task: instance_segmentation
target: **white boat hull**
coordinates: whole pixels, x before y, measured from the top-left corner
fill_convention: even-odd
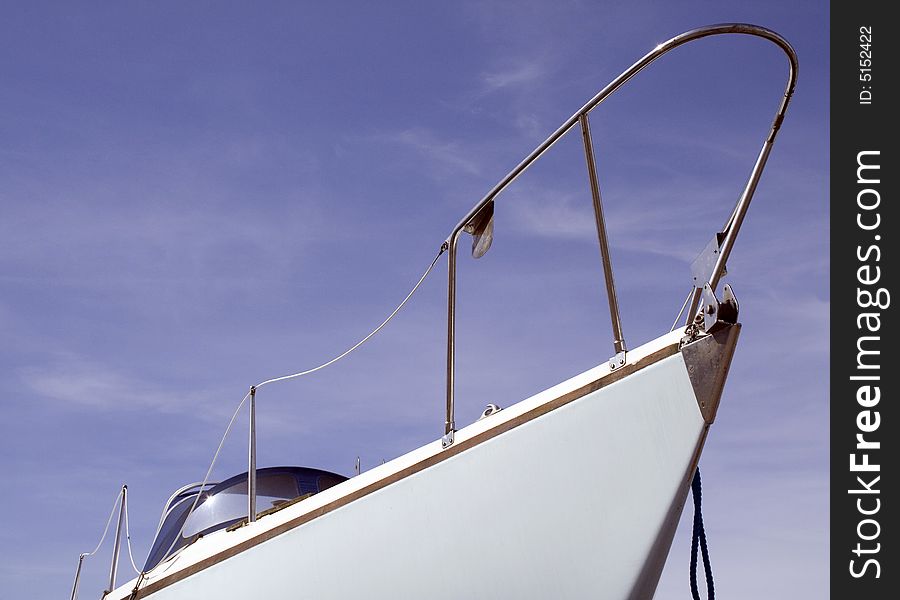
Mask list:
[[[279,597],[326,599],[467,598],[652,598],[709,424],[702,412],[683,354],[675,351],[632,374],[572,400],[565,399],[597,375],[593,370],[457,432],[454,454],[436,442],[235,532],[219,532],[191,546],[143,582],[153,600],[237,599]]]

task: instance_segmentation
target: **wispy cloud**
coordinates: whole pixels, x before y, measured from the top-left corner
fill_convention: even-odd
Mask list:
[[[135,375],[118,371],[111,367],[94,363],[69,355],[51,364],[23,367],[19,373],[22,383],[40,398],[56,401],[70,406],[104,411],[115,410],[148,410],[164,413],[175,413],[187,410],[196,410],[200,400],[209,396],[203,393],[168,389],[147,382]]]
[[[264,214],[248,206],[236,217],[232,206],[227,216],[215,210],[173,206],[172,199],[147,198],[115,205],[106,198],[118,192],[118,184],[115,192],[87,198],[46,198],[32,208],[24,207],[0,222],[0,231],[7,247],[0,257],[1,281],[33,283],[48,281],[54,284],[121,291],[138,290],[146,292],[155,285],[179,282],[214,281],[221,286],[228,277],[237,285],[282,274],[295,267],[304,247],[323,237],[318,222],[321,211],[301,200],[291,210],[296,216]],[[291,228],[280,226],[285,220],[295,223]],[[231,257],[227,270],[223,257]]]
[[[541,60],[529,60],[516,63],[504,68],[498,68],[482,73],[480,78],[482,83],[481,93],[492,93],[497,91],[515,87],[524,87],[540,82],[545,77],[547,70]]]
[[[513,126],[517,134],[531,140],[536,140],[548,134],[554,124],[544,122],[540,115],[545,90],[549,88],[554,72],[555,57],[547,53],[537,56],[516,56],[512,58],[500,57],[495,60],[496,65],[480,73],[477,88],[459,98],[459,105],[471,107],[484,107],[495,103],[492,97],[502,94],[504,109],[496,114],[497,118]]]
[[[480,162],[473,159],[475,154],[458,142],[441,139],[432,132],[422,128],[412,128],[390,133],[381,134],[374,137],[380,141],[399,145],[416,153],[429,164],[432,172],[442,177],[459,172],[470,175],[478,175],[481,171]]]
[[[698,229],[696,217],[703,215],[703,198],[714,193],[707,190],[692,196],[690,202],[678,203],[653,201],[654,211],[638,210],[618,202],[604,201],[604,212],[611,246],[626,250],[666,256],[690,263],[699,250],[684,242],[684,231]],[[580,190],[535,186],[516,192],[508,203],[514,226],[523,233],[547,238],[581,240],[595,244],[597,235],[594,215],[588,187],[584,185]],[[648,191],[641,196],[664,196],[660,192]],[[709,223],[710,238],[714,224]]]
[[[596,230],[591,206],[585,202],[585,197],[580,197],[575,193],[532,189],[527,192],[522,192],[509,199],[508,204],[514,227],[524,233],[547,238],[589,240],[596,237]]]

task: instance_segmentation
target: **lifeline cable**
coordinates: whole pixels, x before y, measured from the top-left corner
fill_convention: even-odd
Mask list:
[[[328,361],[314,368],[292,374],[266,380],[254,386],[257,389],[271,383],[279,382],[304,376],[325,368],[345,357],[367,341],[381,330],[398,313],[417,290],[431,272],[440,257],[449,245],[445,242],[440,248],[438,253],[424,273],[409,293],[390,315],[379,325],[367,335],[344,352]]]
[[[691,591],[693,600],[701,600],[697,582],[697,557],[698,543],[701,550],[707,587],[707,600],[714,600],[715,595],[713,578],[702,515],[702,487],[699,466],[695,472],[691,486],[694,506],[694,514],[691,549],[690,574]]]
[[[326,362],[313,368],[295,373],[266,380],[251,387],[251,391],[268,384],[298,378],[315,372],[325,368],[337,362],[361,346],[376,334],[394,318],[416,292],[433,269],[441,255],[448,249],[448,245],[445,241],[440,247],[438,252],[426,270],[400,304],[372,331],[347,350]],[[195,509],[202,494],[203,489],[209,480],[211,473],[233,424],[242,407],[252,392],[248,392],[243,398],[234,412],[216,451],[193,503],[178,532],[164,556],[170,553],[181,536],[188,519]],[[147,571],[139,573],[140,577],[133,593],[136,593],[140,584],[150,572],[164,561],[159,562]]]
[[[241,401],[232,415],[212,460],[197,494],[177,534],[163,556],[167,556],[172,550],[183,532],[188,518],[194,511],[202,494],[203,489],[207,483],[224,444],[235,420],[240,411],[250,394],[249,391]],[[140,573],[141,579],[163,562],[162,560],[148,571]]]
[[[125,532],[126,534],[126,542],[129,558],[132,566],[136,574],[140,575],[141,571],[137,567],[135,563],[132,550],[130,533],[129,529],[128,506],[127,493],[123,504]]]
[[[83,554],[80,556],[89,557],[98,552],[104,541],[109,529],[110,524],[123,492],[121,487],[120,490],[116,497],[111,511],[102,534],[100,540],[94,550],[88,553],[81,553]]]
[[[115,515],[116,508],[123,493],[124,487],[121,488],[114,501],[113,506],[99,541],[93,551],[80,554],[71,596],[72,600],[76,599],[77,595],[81,570],[84,559],[88,557],[92,556],[98,552],[102,545],[108,532],[114,513]]]

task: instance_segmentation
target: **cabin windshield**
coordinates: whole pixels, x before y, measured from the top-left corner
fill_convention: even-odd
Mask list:
[[[217,483],[203,492],[196,487],[177,495],[166,508],[166,513],[144,567],[144,571],[151,569],[168,556],[202,536],[225,528],[246,518],[248,506],[247,497],[247,472]],[[299,497],[315,494],[348,479],[341,475],[317,469],[302,467],[271,467],[257,470],[257,508],[260,513],[283,505]],[[187,515],[199,493],[200,497],[192,514]]]

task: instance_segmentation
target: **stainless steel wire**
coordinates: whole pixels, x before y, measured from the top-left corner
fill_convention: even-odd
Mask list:
[[[678,323],[682,316],[688,304],[692,298],[694,294],[695,288],[692,287],[690,291],[689,291],[683,304],[670,329],[670,332],[675,330],[678,325]]]
[[[136,565],[134,560],[129,527],[127,494],[126,499],[123,505],[124,515],[124,521],[126,537],[126,544],[131,565],[133,568],[136,574],[140,575],[141,572]]]
[[[86,553],[82,553],[81,556],[88,557],[97,553],[102,545],[108,532],[110,525],[123,492],[121,487],[120,490],[115,499],[107,521],[100,539],[93,551]]]
[[[214,455],[207,471],[186,517],[174,539],[163,556],[169,555],[176,543],[181,537],[188,519],[195,509],[202,495],[203,490],[208,481],[217,460],[233,425],[241,409],[250,395],[249,391],[242,399],[233,413]],[[163,561],[160,562],[143,574],[146,576],[160,565]]]
[[[91,552],[81,553],[79,557],[78,565],[75,576],[71,596],[71,600],[76,600],[77,596],[82,566],[85,558],[92,556],[98,552],[104,542],[117,507],[124,491],[123,486],[115,498],[114,502],[100,539],[95,547]]]
[[[413,296],[427,277],[431,273],[440,257],[446,249],[446,244],[442,244],[437,254],[428,267],[410,291],[395,309],[376,327],[368,334],[345,351],[324,363],[310,369],[287,375],[266,380],[256,385],[252,389],[258,389],[268,384],[294,379],[319,371],[337,362],[348,355],[369,340],[391,321]],[[165,554],[169,554],[182,534],[190,516],[196,508],[222,449],[234,423],[243,406],[251,395],[252,391],[244,396],[233,413],[210,464],[205,476],[199,486],[199,490],[180,529],[167,550]],[[156,565],[143,574],[142,580],[160,565],[163,561]]]
[[[393,319],[396,314],[400,311],[417,290],[431,272],[440,257],[446,249],[446,244],[443,244],[434,259],[412,289],[396,308],[371,332],[345,351],[326,362],[313,368],[299,372],[266,380],[253,387],[258,389],[268,384],[293,379],[310,374],[325,368],[337,362],[358,348],[376,334]]]

